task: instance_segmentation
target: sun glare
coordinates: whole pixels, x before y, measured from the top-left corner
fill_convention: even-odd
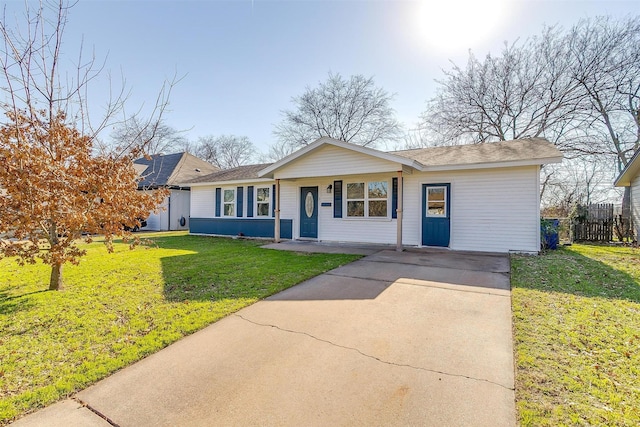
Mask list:
[[[508,16],[511,5],[509,0],[438,0],[434,1],[424,0],[419,3],[419,9],[415,16],[420,40],[430,48],[443,52],[472,48],[484,42],[498,31],[500,26]]]

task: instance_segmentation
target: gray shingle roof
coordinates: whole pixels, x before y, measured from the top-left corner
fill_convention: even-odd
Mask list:
[[[468,165],[486,163],[494,163],[555,158],[561,156],[559,150],[550,142],[542,138],[529,138],[523,139],[492,143],[424,148],[391,152],[390,153],[415,160],[425,166],[447,166]]]
[[[138,187],[146,187],[144,188],[178,185],[196,178],[220,170],[217,167],[186,152],[177,153],[164,155],[160,154],[151,156],[151,159],[141,158],[134,161],[134,168],[141,169],[146,165],[146,169],[139,175],[143,178]]]
[[[218,182],[253,179],[258,179],[258,172],[263,169],[271,165],[271,163],[261,164],[245,165],[230,169],[222,170],[188,181],[190,183],[213,182]]]

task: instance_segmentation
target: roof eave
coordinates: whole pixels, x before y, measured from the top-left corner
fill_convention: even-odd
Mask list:
[[[274,180],[270,178],[251,178],[249,179],[234,180],[222,181],[210,181],[204,182],[190,183],[178,184],[180,185],[193,187],[214,186],[221,186],[241,184],[271,182]]]
[[[552,157],[535,159],[531,159],[508,161],[499,162],[477,163],[471,163],[455,165],[427,165],[419,170],[426,172],[440,171],[457,170],[483,169],[498,168],[513,167],[532,166],[556,163],[561,163],[563,158],[562,155],[558,157]]]

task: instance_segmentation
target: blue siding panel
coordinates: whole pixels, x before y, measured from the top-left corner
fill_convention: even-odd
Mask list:
[[[190,233],[201,234],[209,234],[233,236],[242,235],[248,237],[274,238],[274,219],[269,218],[263,219],[254,218],[250,219],[222,218],[190,218],[189,223],[189,229]],[[281,235],[282,239],[292,239],[292,220],[288,219],[280,219]]]

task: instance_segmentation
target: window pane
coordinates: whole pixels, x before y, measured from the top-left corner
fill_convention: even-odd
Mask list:
[[[347,185],[347,199],[364,199],[364,183],[350,183],[348,184]]]
[[[269,188],[258,188],[256,197],[258,202],[265,202],[269,201]]]
[[[348,201],[347,204],[347,216],[363,217],[364,215],[364,201]]]
[[[383,182],[370,182],[368,185],[368,198],[387,198],[387,182],[385,181]]]
[[[445,199],[445,188],[441,187],[436,187],[434,188],[429,188],[428,191],[428,200],[431,201],[444,201]]]
[[[233,203],[225,203],[224,206],[224,216],[234,216],[234,207],[235,207]]]
[[[439,201],[431,202],[431,200],[428,204],[428,215],[435,216],[444,216],[445,214],[445,205],[443,201]]]
[[[369,217],[386,217],[387,215],[387,202],[386,200],[384,201],[369,201]]]
[[[224,202],[233,202],[235,198],[235,194],[234,190],[224,190]]]
[[[269,216],[269,204],[267,203],[259,203],[257,206],[257,215],[260,216]]]

